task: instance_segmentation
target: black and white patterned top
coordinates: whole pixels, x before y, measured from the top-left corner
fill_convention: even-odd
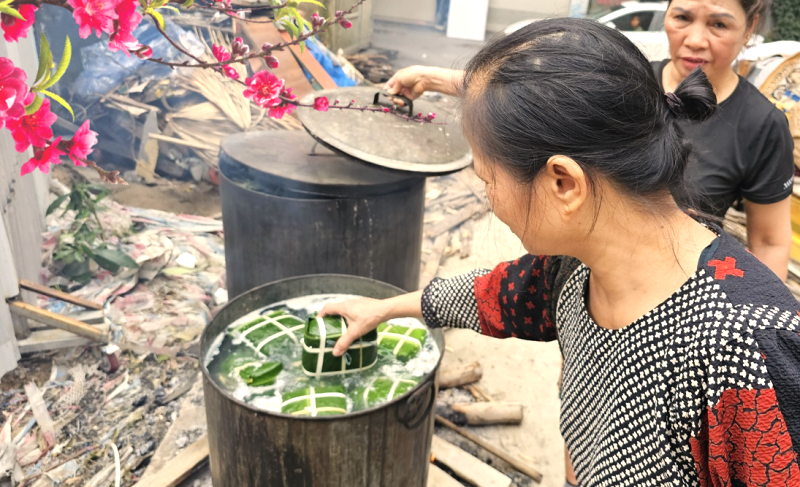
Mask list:
[[[797,302],[777,277],[731,237],[723,234],[707,250],[695,274],[665,302],[622,330],[608,330],[597,325],[587,313],[585,298],[590,269],[571,258],[526,256],[490,271],[477,271],[450,280],[435,280],[423,291],[423,314],[429,325],[469,328],[491,336],[543,340],[559,339],[564,358],[562,393],[561,430],[570,451],[581,487],[613,486],[800,486],[798,447],[800,443],[800,319]]]

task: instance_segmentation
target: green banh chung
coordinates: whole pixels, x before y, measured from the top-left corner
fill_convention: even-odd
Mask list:
[[[410,318],[391,320],[355,341],[341,357],[332,354],[335,343],[348,329],[347,319],[340,316],[318,317],[317,313],[325,303],[339,301],[354,297],[329,294],[292,299],[256,310],[230,324],[216,340],[206,359],[206,365],[216,383],[235,398],[260,409],[301,417],[340,415],[376,407],[401,396],[415,387],[437,364],[441,352],[421,321]]]

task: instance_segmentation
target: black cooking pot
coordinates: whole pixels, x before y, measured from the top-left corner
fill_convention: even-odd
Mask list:
[[[230,323],[250,312],[280,301],[315,294],[348,294],[383,299],[405,293],[401,289],[372,279],[342,275],[321,274],[285,279],[261,286],[239,296],[227,304],[207,326],[201,338],[201,352],[212,478],[216,487],[425,487],[426,483],[434,421],[433,408],[437,391],[436,377],[441,361],[410,392],[374,408],[345,415],[309,418],[263,411],[234,398],[218,386],[210,376],[205,360],[215,340]],[[443,356],[444,342],[442,331],[434,328],[431,334]]]

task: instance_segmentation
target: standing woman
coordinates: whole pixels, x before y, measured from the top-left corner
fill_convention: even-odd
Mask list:
[[[701,122],[685,120],[678,123],[694,143],[695,158],[686,169],[686,184],[676,189],[680,200],[687,201],[684,196],[691,195],[692,206],[703,213],[721,218],[736,201],[743,199],[747,220],[748,249],[784,281],[787,277],[788,263],[792,236],[790,214],[790,200],[794,168],[793,159],[793,141],[786,116],[776,108],[753,86],[734,72],[731,65],[750,38],[765,12],[766,0],[672,0],[666,13],[665,26],[670,45],[671,59],[653,64],[665,92],[673,92],[695,67],[701,67],[711,83],[720,109],[709,119]],[[416,66],[398,71],[386,84],[388,93],[401,94],[413,99],[430,90],[455,95],[464,73],[447,69]]]
[[[424,317],[430,327],[465,327],[493,337],[559,341],[564,359],[561,430],[570,451],[581,487],[747,486],[800,487],[800,319],[797,302],[773,272],[717,226],[699,223],[681,209],[672,194],[682,184],[692,145],[679,128],[679,119],[705,120],[714,113],[716,98],[702,70],[694,70],[666,97],[646,57],[622,34],[590,20],[554,19],[536,22],[508,36],[491,40],[468,64],[461,86],[464,130],[472,148],[476,173],[484,182],[494,213],[519,237],[529,254],[515,261],[446,280],[436,279],[423,290],[386,300],[360,299],[326,306],[320,313],[344,315],[350,325],[333,352],[340,356],[354,340],[387,319],[406,316]]]

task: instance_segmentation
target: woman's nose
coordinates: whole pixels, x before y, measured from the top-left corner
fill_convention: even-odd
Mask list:
[[[687,47],[693,50],[702,50],[708,47],[708,30],[705,26],[698,23],[693,23],[689,28],[684,43]]]

